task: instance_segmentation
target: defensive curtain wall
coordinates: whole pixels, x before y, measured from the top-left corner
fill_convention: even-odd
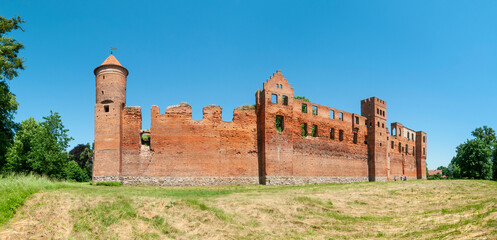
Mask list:
[[[159,106],[151,106],[151,128],[143,131],[141,107],[126,107],[126,84],[128,72],[112,54],[94,70],[96,78],[95,129],[95,151],[93,181],[118,181],[127,184],[178,185],[263,184],[297,184],[339,182],[385,181],[402,175],[410,179],[426,178],[426,133],[409,129],[398,123],[391,124],[391,133],[386,125],[387,115],[386,102],[375,97],[361,100],[361,114],[352,113],[294,98],[294,90],[279,70],[272,75],[255,94],[255,105],[235,108],[232,122],[222,122],[222,108],[215,105],[203,107],[203,120],[192,120],[192,108],[187,104],[170,106],[161,112]]]

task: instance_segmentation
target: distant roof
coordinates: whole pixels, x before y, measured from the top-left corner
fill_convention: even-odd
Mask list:
[[[442,176],[442,170],[428,170],[428,175],[437,175],[435,174],[440,173]]]
[[[111,54],[106,59],[101,65],[96,68],[95,67],[94,73],[96,76],[98,69],[104,66],[116,66],[124,70],[124,73],[127,77],[128,73],[128,70],[120,64],[118,60]]]

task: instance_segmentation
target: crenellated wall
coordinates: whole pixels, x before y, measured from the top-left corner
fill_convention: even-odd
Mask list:
[[[241,107],[234,109],[232,122],[223,122],[222,117],[222,107],[215,105],[204,106],[202,120],[192,120],[192,107],[185,103],[167,107],[162,114],[158,106],[151,106],[151,129],[142,130],[142,113],[140,107],[126,107],[125,96],[127,71],[112,55],[100,66],[95,69],[97,100],[95,107],[95,144],[94,181],[120,181],[126,184],[178,185],[260,184],[299,184],[337,182],[384,181],[405,176],[409,179],[426,178],[426,133],[409,129],[398,123],[391,124],[391,134],[386,125],[387,117],[386,101],[373,97],[361,101],[361,114],[351,113],[338,109],[294,98],[294,90],[279,70],[273,74],[255,94],[255,105]],[[150,136],[149,140],[142,139],[142,135]]]

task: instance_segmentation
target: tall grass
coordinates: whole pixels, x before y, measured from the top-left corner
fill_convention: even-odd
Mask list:
[[[59,182],[55,182],[47,178],[30,174],[29,175],[8,174],[4,175],[0,175],[0,226],[12,218],[18,208],[23,205],[28,198],[33,194],[41,190],[54,189],[59,188],[64,186],[64,183]]]

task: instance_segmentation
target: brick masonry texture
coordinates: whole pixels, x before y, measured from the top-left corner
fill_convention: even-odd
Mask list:
[[[352,113],[294,98],[294,90],[279,70],[273,74],[255,94],[255,105],[241,107],[234,109],[232,122],[222,122],[222,108],[216,105],[210,105],[203,108],[203,120],[192,120],[192,108],[187,104],[169,106],[162,113],[158,106],[151,106],[151,128],[143,131],[141,107],[126,107],[126,86],[128,71],[112,55],[94,70],[96,81],[94,182],[117,181],[130,185],[144,184],[165,186],[176,185],[184,186],[205,185],[268,184],[274,185],[343,182],[386,181],[405,176],[409,179],[426,178],[426,133],[412,130],[397,122],[391,124],[391,132],[387,126],[387,102],[375,97],[361,100],[361,114]],[[143,133],[150,136],[149,144],[141,141]]]

